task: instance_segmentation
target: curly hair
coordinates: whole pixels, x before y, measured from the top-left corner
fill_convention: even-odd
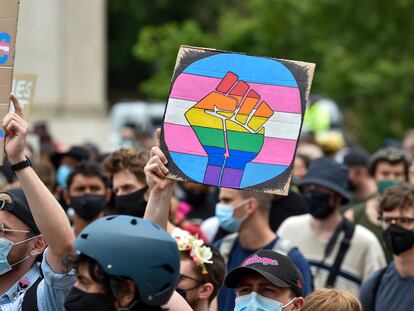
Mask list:
[[[307,297],[302,311],[363,311],[362,306],[359,300],[354,296],[348,292],[339,290],[331,289],[319,289],[314,292]]]
[[[396,209],[405,210],[414,208],[414,185],[407,183],[403,183],[396,186],[391,187],[386,190],[379,205],[379,214],[381,218],[384,212],[385,211],[391,211]]]
[[[137,179],[141,182],[145,183],[146,179],[145,178],[144,168],[149,159],[149,152],[147,151],[136,152],[130,149],[123,148],[119,150],[114,152],[104,159],[103,166],[106,171],[110,176],[111,181],[114,175],[120,171],[127,170],[134,174]]]

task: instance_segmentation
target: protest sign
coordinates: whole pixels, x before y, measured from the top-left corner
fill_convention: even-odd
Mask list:
[[[12,83],[14,63],[15,48],[19,7],[19,0],[0,0],[0,121],[9,112],[9,98],[12,87]],[[4,149],[3,145],[4,141],[4,133],[0,128],[0,161],[2,164]]]
[[[24,118],[28,119],[33,101],[35,90],[37,78],[36,74],[27,74],[15,73],[12,86],[12,91],[18,99],[20,104],[23,109]]]
[[[315,65],[308,63],[249,55],[210,49],[182,46],[179,51],[165,114],[161,136],[161,148],[169,160],[170,178],[228,188],[252,190],[287,195],[290,183],[292,169],[307,99],[310,91]]]

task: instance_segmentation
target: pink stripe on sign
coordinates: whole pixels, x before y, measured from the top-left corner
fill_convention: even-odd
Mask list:
[[[281,165],[285,165],[287,166],[291,164],[295,151],[296,145],[296,141],[291,140],[287,140],[276,138],[265,137],[264,142],[262,149],[259,154],[252,162],[256,163],[260,163]]]
[[[191,127],[179,125],[168,123],[164,123],[164,129],[165,141],[170,152],[177,152],[203,156],[207,156],[198,139],[194,131]]]
[[[11,44],[3,41],[0,41],[0,47],[9,47],[10,45]]]
[[[260,102],[264,100],[270,106],[272,110],[283,112],[301,113],[301,108],[300,93],[298,88],[269,85],[254,83],[248,83],[250,87],[258,93],[261,97]],[[216,88],[223,79],[214,78],[203,76],[182,73],[176,79],[170,94],[170,97],[174,98],[194,101],[198,101],[206,96]]]

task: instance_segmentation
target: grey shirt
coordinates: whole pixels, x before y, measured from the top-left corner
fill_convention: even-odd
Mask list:
[[[381,277],[381,270],[376,272],[362,285],[360,293],[360,299],[365,311],[387,311],[391,310],[406,311],[414,310],[414,276],[408,277],[401,277],[395,268],[394,262],[391,263],[384,272]],[[375,297],[374,298],[374,287],[379,283]]]

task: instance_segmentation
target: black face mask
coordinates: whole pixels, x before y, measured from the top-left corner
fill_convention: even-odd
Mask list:
[[[64,305],[66,311],[88,311],[92,310],[107,311],[116,311],[114,304],[113,298],[107,294],[87,293],[78,289],[74,286],[66,298]]]
[[[334,212],[334,208],[330,207],[330,202],[331,194],[326,193],[316,190],[307,190],[302,193],[304,197],[309,209],[309,213],[314,217],[318,219],[326,219]]]
[[[71,201],[70,205],[75,211],[78,216],[83,219],[87,221],[91,220],[97,216],[106,206],[107,201],[105,195],[84,195],[77,197],[71,197]]]
[[[201,284],[188,289],[184,289],[176,288],[176,292],[182,296],[187,302],[193,310],[196,306],[197,305],[197,301],[189,301],[187,296],[187,292],[197,288],[201,286]]]
[[[348,180],[347,185],[347,187],[348,191],[352,192],[356,191],[357,188],[355,184],[350,180]]]
[[[148,188],[149,187],[144,187],[144,188],[130,194],[121,196],[115,196],[115,206],[119,214],[123,215],[127,215],[139,217],[143,218],[145,211],[147,203],[144,198],[144,196]]]
[[[208,193],[203,191],[197,193],[193,191],[185,190],[185,194],[186,194],[184,201],[186,202],[194,208],[194,209],[201,208],[205,205]]]
[[[391,250],[397,256],[406,251],[410,249],[414,246],[414,231],[408,230],[400,226],[395,224],[391,224],[383,233],[384,242]]]
[[[177,288],[174,290],[186,300],[187,296],[187,290],[181,289],[179,288]]]

